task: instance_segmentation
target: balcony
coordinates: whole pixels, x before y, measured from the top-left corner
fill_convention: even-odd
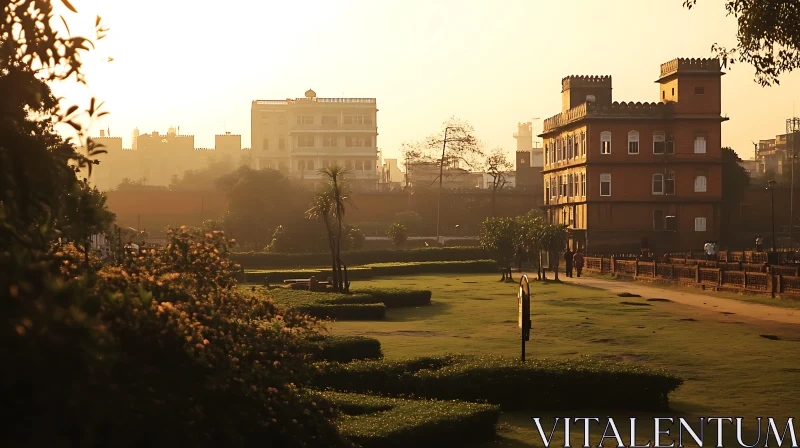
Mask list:
[[[377,128],[376,124],[343,124],[339,123],[335,124],[326,124],[316,123],[314,124],[293,124],[289,133],[319,132],[322,133],[328,132],[333,133],[346,133],[350,132],[359,133],[377,133]]]

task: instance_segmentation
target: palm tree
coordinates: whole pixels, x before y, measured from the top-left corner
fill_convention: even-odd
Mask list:
[[[323,168],[317,171],[329,181],[317,192],[307,213],[308,218],[321,220],[325,226],[332,258],[332,278],[334,291],[346,291],[350,288],[346,278],[346,267],[344,267],[345,274],[343,275],[343,263],[341,259],[341,245],[343,229],[343,218],[346,210],[344,202],[349,200],[346,194],[346,187],[343,181],[347,170],[337,165]]]

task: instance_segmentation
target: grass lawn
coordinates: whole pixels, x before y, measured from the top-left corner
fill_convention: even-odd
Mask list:
[[[685,379],[686,383],[671,395],[672,414],[660,417],[745,416],[747,444],[756,441],[754,416],[785,418],[800,412],[800,330],[797,326],[757,321],[670,302],[653,302],[643,298],[622,298],[602,290],[570,285],[531,283],[533,332],[527,347],[527,357],[565,358],[588,354],[635,363],[664,367]],[[428,288],[433,292],[432,305],[387,310],[387,320],[334,322],[326,324],[331,334],[372,336],[380,339],[386,357],[393,358],[451,353],[519,355],[520,347],[517,319],[516,283],[499,283],[496,275],[444,275],[387,278],[355,282],[353,286]],[[500,438],[487,446],[543,446],[529,412],[514,412],[501,415]],[[565,413],[573,417],[613,415],[623,427],[631,413],[608,410],[576,412]],[[706,445],[713,446],[715,426],[706,426]],[[594,426],[592,443],[596,446],[603,428]],[[573,446],[582,445],[582,433],[573,431]],[[728,426],[725,431],[727,441],[735,440],[734,427]],[[652,437],[652,426],[641,425],[649,434],[642,442]],[[775,335],[779,340],[766,339],[760,335]],[[553,420],[547,420],[543,425],[549,431]],[[624,439],[628,431],[620,427]]]

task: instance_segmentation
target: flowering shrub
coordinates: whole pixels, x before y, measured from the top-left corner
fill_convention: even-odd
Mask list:
[[[301,392],[309,374],[304,339],[317,335],[317,321],[305,315],[276,307],[271,301],[255,297],[237,289],[234,277],[238,268],[226,258],[232,243],[221,232],[199,233],[184,227],[170,232],[165,248],[128,257],[121,266],[106,266],[76,276],[83,253],[62,247],[38,259],[18,259],[16,265],[27,266],[28,277],[37,266],[46,277],[35,288],[24,277],[5,274],[14,299],[4,305],[12,326],[3,328],[3,346],[12,348],[10,356],[22,364],[4,385],[11,415],[3,420],[12,430],[0,436],[3,446],[78,444],[113,446],[348,446],[330,422],[334,410]],[[52,416],[43,427],[39,415]],[[36,422],[37,432],[22,422]]]

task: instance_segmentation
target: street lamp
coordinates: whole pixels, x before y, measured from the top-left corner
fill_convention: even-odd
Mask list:
[[[776,250],[775,245],[775,220],[774,197],[774,190],[775,180],[769,180],[768,182],[769,188],[771,192],[771,205],[772,237],[772,251],[774,254]]]

